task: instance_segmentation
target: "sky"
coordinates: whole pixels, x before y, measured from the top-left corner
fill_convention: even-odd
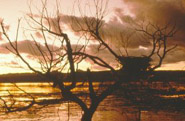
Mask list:
[[[132,20],[139,21],[143,20],[147,21],[161,25],[165,23],[170,22],[171,25],[176,24],[178,31],[174,37],[169,39],[168,43],[170,47],[177,43],[177,47],[166,56],[164,63],[160,69],[165,70],[185,70],[185,21],[185,0],[109,0],[106,17],[105,18],[105,26],[104,31],[110,33],[106,39],[110,39],[111,35],[115,37],[111,42],[114,45],[120,45],[116,37],[117,33],[130,31],[130,24],[128,27],[128,20]],[[26,15],[30,13],[29,9],[29,5],[31,2],[32,9],[34,14],[38,16],[38,9],[42,8],[42,5],[39,0],[0,0],[0,17],[7,26],[10,37],[14,40],[16,33],[17,21],[21,18],[21,28],[19,36],[19,49],[29,60],[28,55],[32,54],[26,45],[29,43],[32,43],[31,38],[25,36],[23,33],[26,28],[29,28],[26,22]],[[0,33],[0,74],[9,73],[13,73],[32,72],[28,69],[24,67],[26,66],[17,58],[6,49],[8,45],[7,40],[3,36],[1,31]],[[131,43],[128,48],[130,56],[135,56],[147,54],[151,49],[147,43],[142,42],[138,40],[137,36],[133,35]],[[78,12],[78,8],[73,11],[73,6],[76,0],[59,0],[59,4],[61,11],[61,16],[66,16],[70,17],[75,11],[75,15],[80,19]],[[103,51],[96,56],[100,56],[106,60],[106,61],[114,66],[116,66],[115,60],[113,58],[106,50]],[[48,0],[47,7],[48,11],[55,12],[56,8],[55,0]],[[102,68],[95,66],[92,67],[92,62],[87,61],[82,63],[81,66],[84,70],[90,66],[96,70],[101,70]],[[79,36],[68,27],[69,29],[65,31],[68,31],[71,39],[75,39]],[[96,53],[94,49],[96,44],[92,43],[89,47],[89,53]],[[82,8],[91,0],[81,0]],[[28,61],[33,65],[37,66],[33,58]],[[69,25],[68,20],[62,19],[63,24]],[[39,32],[34,35],[39,39]],[[118,46],[115,46],[115,52]],[[94,5],[90,2],[90,6]]]

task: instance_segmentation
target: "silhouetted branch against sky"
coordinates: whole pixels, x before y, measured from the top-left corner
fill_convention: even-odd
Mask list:
[[[63,32],[68,34],[73,48],[84,48],[83,45],[86,44],[85,50],[90,54],[98,53],[97,56],[104,57],[106,61],[114,66],[117,65],[115,61],[108,53],[112,53],[114,56],[119,55],[125,55],[134,56],[147,55],[151,50],[151,43],[147,41],[148,37],[143,38],[143,34],[134,31],[133,27],[135,23],[146,25],[150,23],[161,27],[170,24],[169,26],[176,25],[178,31],[173,38],[169,38],[167,43],[170,48],[177,44],[177,48],[169,53],[164,60],[164,64],[176,64],[177,69],[181,69],[181,65],[178,63],[184,63],[185,58],[182,56],[185,52],[184,35],[185,28],[183,23],[185,18],[184,1],[182,0],[177,1],[175,0],[155,0],[151,1],[145,0],[140,1],[138,0],[119,0],[115,1],[111,0],[102,2],[85,0],[77,1],[74,0],[66,1],[59,0],[57,5],[56,1],[48,0],[47,3],[35,0],[31,1],[20,0],[14,1],[7,0],[6,2],[2,2],[2,6],[6,6],[6,9],[2,9],[0,13],[2,19],[11,39],[15,41],[16,35],[17,20],[21,18],[19,38],[18,37],[19,50],[28,56],[37,57],[39,53],[38,49],[34,52],[29,50],[38,46],[34,45],[34,41],[38,42],[41,49],[56,49],[61,47],[59,43],[59,38],[49,34],[46,30],[51,30],[57,34]],[[8,53],[5,48],[6,44],[5,37],[4,38],[0,32],[0,56],[3,57],[8,54],[7,59],[13,59],[13,56]],[[92,63],[88,60],[82,62],[84,67],[80,69],[86,70]],[[98,29],[99,39],[86,31],[91,29],[91,33],[97,34]],[[102,44],[102,38],[111,48],[106,48]],[[44,45],[45,40],[56,40],[54,41],[47,41],[48,47]],[[39,27],[39,25],[36,21],[41,22],[40,24],[46,27]],[[5,69],[8,73],[9,67],[0,67]],[[46,58],[40,58],[39,62],[46,60]],[[15,7],[15,5],[21,3],[21,7]],[[91,66],[90,68],[97,70],[95,66]],[[38,7],[45,4],[45,8]],[[25,43],[30,43],[28,48]],[[58,51],[56,55],[62,55]],[[95,13],[95,10],[99,10],[100,12]],[[47,52],[47,56],[52,56]],[[6,61],[1,60],[3,64]],[[47,67],[47,65],[42,65],[43,67]],[[97,6],[93,6],[94,2]],[[96,38],[100,41],[95,41]],[[5,72],[0,72],[1,73],[7,73]],[[89,40],[88,42],[84,40]],[[175,55],[175,51],[177,51]]]

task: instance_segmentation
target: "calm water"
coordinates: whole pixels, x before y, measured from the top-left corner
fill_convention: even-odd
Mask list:
[[[54,105],[50,105],[45,107],[35,106],[26,111],[6,114],[5,115],[1,108],[0,118],[0,121],[69,121],[79,121],[81,117],[82,113],[82,112],[79,106],[73,103],[69,102],[65,102],[63,103]],[[58,89],[56,88],[52,88],[51,84],[49,83],[23,83],[15,84],[20,88],[18,88],[13,84],[8,83],[4,84],[0,83],[0,95],[3,99],[8,100],[10,100],[8,95],[12,95],[15,100],[20,102],[20,104],[24,105],[26,104],[22,104],[21,100],[25,100],[29,101],[30,97],[22,91],[20,89],[24,90],[28,93],[29,93],[33,96],[38,100],[45,99],[49,99],[58,98],[60,97],[60,93]],[[104,100],[99,106],[93,117],[93,121],[136,121],[139,114],[139,112],[137,109],[130,107],[124,106],[126,100],[120,96],[117,96],[121,94],[118,93],[111,95]],[[163,111],[157,110],[159,111],[141,111],[141,121],[185,121],[185,116],[184,112],[171,112]],[[87,88],[82,88],[80,87],[72,91],[79,92],[87,92]],[[104,87],[99,88],[99,84],[97,81],[95,84],[94,82],[95,90],[100,92]],[[84,97],[82,98],[88,102],[88,101],[89,100]],[[182,87],[178,87],[184,89],[183,85]],[[4,102],[0,102],[1,104]]]

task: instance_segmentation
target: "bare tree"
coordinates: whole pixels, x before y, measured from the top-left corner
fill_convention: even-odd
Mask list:
[[[142,32],[152,38],[152,44],[153,48],[151,54],[147,56],[139,57],[132,57],[128,56],[127,45],[123,46],[127,54],[127,57],[120,55],[109,45],[107,40],[105,40],[103,36],[105,36],[102,31],[104,24],[104,17],[106,13],[107,5],[107,1],[105,5],[102,0],[94,0],[95,10],[95,16],[91,17],[85,16],[81,14],[81,19],[77,19],[77,17],[73,16],[71,26],[75,32],[82,33],[87,39],[87,41],[92,40],[98,42],[99,49],[102,47],[108,50],[110,54],[114,56],[115,59],[121,66],[120,70],[118,71],[103,59],[94,55],[88,54],[85,50],[87,45],[83,45],[74,50],[72,47],[71,41],[67,33],[65,33],[61,25],[61,17],[58,7],[55,18],[50,17],[46,5],[47,1],[42,2],[43,6],[42,10],[38,12],[40,13],[39,17],[35,17],[30,8],[30,14],[28,15],[29,19],[28,23],[33,30],[41,33],[43,41],[45,48],[41,47],[42,43],[40,43],[31,33],[31,36],[35,44],[36,50],[32,50],[38,52],[37,61],[40,65],[40,69],[37,69],[30,64],[28,60],[20,53],[18,42],[18,38],[20,21],[18,23],[16,38],[13,42],[9,37],[8,33],[3,22],[1,24],[2,31],[9,43],[10,47],[6,48],[22,60],[30,70],[54,82],[54,86],[58,85],[62,95],[61,99],[45,100],[38,102],[32,96],[31,98],[33,99],[29,105],[24,107],[13,107],[14,103],[12,105],[8,106],[5,100],[1,99],[4,103],[4,107],[6,108],[8,112],[12,112],[25,110],[29,108],[35,104],[39,104],[41,105],[46,104],[60,103],[64,100],[72,101],[78,104],[84,112],[81,119],[83,121],[91,121],[94,113],[99,105],[105,98],[111,94],[120,87],[121,88],[122,84],[132,80],[137,80],[143,78],[143,75],[133,78],[136,73],[140,75],[150,70],[153,70],[161,66],[162,62],[166,55],[169,51],[175,48],[175,46],[171,48],[167,48],[167,42],[168,38],[172,37],[176,32],[175,26],[167,32],[168,25],[162,28],[152,24],[148,25],[152,27],[155,31],[150,33],[149,29],[141,27],[136,30]],[[87,78],[89,92],[90,104],[88,104],[71,90],[78,87],[76,83],[77,82],[75,65],[87,58],[92,61],[96,64],[107,69],[111,70],[113,76],[115,80],[113,84],[109,86],[98,95],[93,86],[93,80],[91,80],[90,70],[87,70],[88,80]],[[53,72],[62,72],[64,68],[68,68],[69,72],[69,77],[61,77],[53,76]],[[47,35],[49,35],[56,39],[60,45],[56,47],[50,45]],[[159,64],[152,66],[150,65],[151,57],[156,54],[159,58]],[[66,86],[63,80],[67,80],[66,79],[72,83],[70,85]],[[123,34],[120,34],[121,38],[123,39]],[[136,65],[139,61],[140,65]],[[81,10],[80,6],[79,8],[80,12]],[[76,28],[73,24],[75,24]]]
[[[75,32],[79,32],[84,34],[93,40],[99,43],[98,50],[101,51],[100,48],[103,48],[109,51],[110,54],[114,56],[115,59],[121,66],[119,71],[115,71],[115,69],[111,68],[110,65],[102,65],[102,63],[97,62],[91,57],[93,56],[86,53],[78,52],[73,53],[76,55],[82,55],[87,58],[89,58],[98,65],[103,66],[108,68],[112,71],[116,81],[113,85],[109,86],[105,91],[103,91],[101,95],[97,96],[98,98],[102,100],[104,99],[118,88],[124,83],[125,84],[126,82],[127,86],[125,88],[126,90],[129,84],[131,85],[132,84],[127,82],[131,81],[144,80],[148,80],[151,75],[151,72],[160,67],[161,66],[164,59],[169,52],[177,47],[177,45],[169,45],[168,43],[169,39],[173,37],[176,33],[177,29],[175,24],[170,24],[168,23],[164,25],[159,25],[150,23],[149,21],[147,25],[145,25],[140,23],[135,26],[134,27],[135,31],[142,34],[145,37],[142,39],[147,39],[147,40],[150,44],[151,50],[150,54],[141,56],[128,56],[129,51],[128,53],[129,35],[128,37],[122,33],[121,32],[120,38],[123,39],[123,48],[124,48],[126,52],[126,56],[125,57],[123,53],[118,53],[111,47],[113,46],[108,44],[110,40],[105,39],[106,33],[105,35],[104,26],[105,24],[104,19],[106,8],[98,4],[99,1],[94,0],[96,11],[94,17],[87,17],[87,15],[82,15],[84,14],[80,11],[83,18],[79,19],[74,17],[73,19],[73,23],[77,24],[74,28],[72,25],[72,27]],[[153,56],[158,57],[157,64],[151,64],[152,60],[153,60]]]
[[[104,19],[106,11],[106,6],[102,8],[101,4],[97,4],[100,2],[95,0],[94,1],[94,3],[96,8],[96,12],[94,16],[95,17],[87,17],[87,15],[83,15],[83,14],[80,9],[80,11],[83,18],[79,19],[77,18],[73,18],[73,22],[75,23],[77,27],[72,27],[75,32],[78,32],[85,33],[85,35],[90,36],[91,39],[94,40],[99,43],[99,47],[106,48],[115,58],[123,67],[125,64],[125,58],[135,58],[127,56],[129,55],[128,49],[130,42],[129,38],[130,39],[133,34],[134,33],[140,33],[145,41],[146,41],[151,44],[150,45],[152,49],[149,55],[144,55],[140,58],[148,58],[148,61],[152,59],[153,56],[157,56],[159,59],[157,65],[152,65],[149,69],[149,64],[148,67],[144,69],[146,70],[155,70],[155,69],[160,67],[163,61],[166,56],[171,50],[175,49],[177,45],[170,45],[168,44],[170,40],[169,39],[173,37],[176,33],[178,30],[176,26],[176,24],[170,23],[170,22],[163,25],[159,25],[154,23],[148,22],[141,22],[143,23],[132,21],[134,23],[130,23],[132,28],[135,32],[132,32],[129,34],[122,32],[119,35],[119,41],[122,41],[122,47],[125,51],[126,55],[125,57],[123,53],[118,53],[109,45],[110,41],[105,38],[106,34],[107,34],[104,29],[105,23]]]

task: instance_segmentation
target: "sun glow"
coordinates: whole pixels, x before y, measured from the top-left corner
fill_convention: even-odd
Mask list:
[[[185,70],[185,61],[181,61],[179,62],[167,64],[164,64],[159,68],[156,70],[183,70],[181,71]]]
[[[139,49],[148,50],[148,48],[140,45],[139,48]]]

